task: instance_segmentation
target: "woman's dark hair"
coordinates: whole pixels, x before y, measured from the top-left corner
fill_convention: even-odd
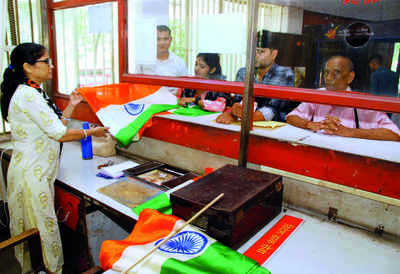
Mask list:
[[[23,64],[27,63],[33,66],[39,58],[43,56],[46,50],[44,46],[34,43],[23,43],[15,47],[11,53],[10,57],[11,61],[10,65],[6,68],[3,74],[3,80],[1,84],[1,111],[3,119],[8,120],[8,112],[10,101],[15,91],[18,86],[26,81],[26,76],[23,68]]]
[[[220,63],[220,59],[219,54],[215,53],[199,53],[197,56],[197,58],[202,58],[206,64],[210,67],[210,70],[214,68],[215,68],[215,71],[211,74],[209,75],[221,75],[222,73],[222,71]]]

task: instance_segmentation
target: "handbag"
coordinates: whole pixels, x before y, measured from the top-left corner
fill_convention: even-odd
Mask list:
[[[2,200],[0,200],[0,241],[6,239],[10,238],[10,231],[9,226],[10,222],[9,217],[8,204],[6,201]]]

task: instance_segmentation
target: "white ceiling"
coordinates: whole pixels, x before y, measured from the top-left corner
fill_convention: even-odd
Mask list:
[[[365,5],[363,0],[358,0],[357,4],[343,4],[343,0],[260,0],[263,2],[280,5],[287,6],[297,7],[316,12],[339,16],[372,21],[385,21],[397,19],[400,19],[400,0],[376,0],[372,3],[374,0],[365,0],[366,2],[370,1],[371,3]],[[346,0],[352,2],[356,2],[357,0]]]

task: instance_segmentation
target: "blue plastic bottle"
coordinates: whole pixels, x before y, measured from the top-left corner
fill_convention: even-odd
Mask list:
[[[91,159],[93,158],[92,145],[92,138],[91,136],[87,136],[87,138],[85,138],[81,139],[81,145],[82,155],[82,159],[86,160]],[[89,128],[89,123],[87,122],[83,122],[82,127],[84,130],[88,130]]]

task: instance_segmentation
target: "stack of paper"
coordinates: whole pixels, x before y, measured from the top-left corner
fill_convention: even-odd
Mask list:
[[[118,164],[101,168],[101,169],[100,173],[106,176],[113,178],[119,178],[123,176],[124,175],[123,170],[125,170],[136,166],[140,164],[137,163],[129,160]]]

